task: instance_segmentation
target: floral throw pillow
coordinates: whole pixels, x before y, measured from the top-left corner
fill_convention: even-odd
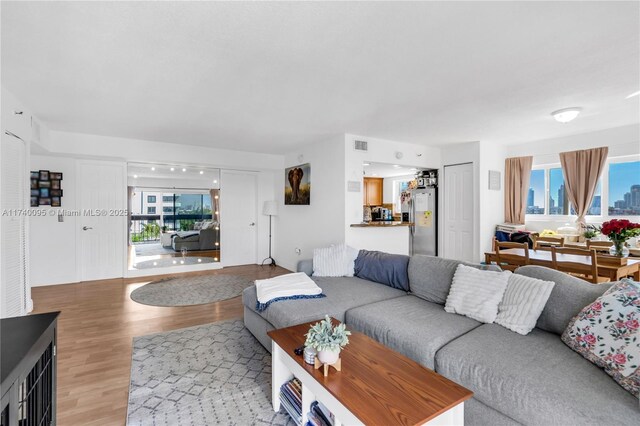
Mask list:
[[[640,397],[640,284],[626,279],[615,284],[606,292],[592,303],[586,307],[575,317],[570,322],[562,337],[564,343],[590,361],[602,368],[610,375],[624,388],[636,397]]]

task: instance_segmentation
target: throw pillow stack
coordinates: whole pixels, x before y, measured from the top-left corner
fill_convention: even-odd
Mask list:
[[[508,271],[499,272],[495,271],[485,271],[460,264],[457,268],[445,306],[445,311],[467,316],[483,323],[497,323],[513,331],[523,335],[530,333],[533,329],[556,283],[513,274]]]
[[[355,260],[358,254],[358,250],[344,244],[340,244],[325,248],[315,249],[313,252],[313,276],[322,277],[354,277]]]

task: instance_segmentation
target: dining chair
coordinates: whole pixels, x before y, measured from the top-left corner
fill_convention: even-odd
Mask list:
[[[529,253],[529,248],[527,243],[503,242],[495,241],[496,262],[501,268],[506,270],[515,271],[518,267],[530,264]],[[522,255],[513,253],[507,253],[503,251],[508,249],[522,249]]]
[[[565,237],[555,236],[540,236],[535,238],[534,245],[534,250],[549,250],[553,247],[564,247],[565,241]]]
[[[597,255],[595,249],[586,250],[577,248],[559,247],[551,246],[552,258],[552,268],[557,270],[585,280],[592,283],[600,283],[610,281],[605,277],[599,277],[598,272]],[[572,256],[580,256],[583,258],[569,257]]]
[[[597,251],[598,252],[604,252],[608,253],[610,247],[614,244],[610,241],[593,241],[587,240],[586,245],[588,250],[589,249],[593,249]]]

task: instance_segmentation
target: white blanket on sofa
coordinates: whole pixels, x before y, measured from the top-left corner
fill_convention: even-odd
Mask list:
[[[264,304],[275,299],[282,298],[288,298],[296,296],[315,296],[321,294],[322,290],[309,276],[302,272],[283,275],[274,278],[259,280],[255,280],[258,303]]]

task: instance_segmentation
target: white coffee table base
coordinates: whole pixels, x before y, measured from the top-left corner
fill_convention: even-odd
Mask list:
[[[334,426],[349,425],[363,425],[363,423],[346,408],[311,375],[272,340],[272,402],[274,411],[280,411],[280,387],[295,376],[302,383],[302,426],[307,424],[307,414],[310,410],[311,404],[316,400],[322,402],[335,416]],[[431,426],[458,425],[462,426],[464,422],[464,403],[461,403],[424,424]],[[329,374],[337,374],[334,370]]]

